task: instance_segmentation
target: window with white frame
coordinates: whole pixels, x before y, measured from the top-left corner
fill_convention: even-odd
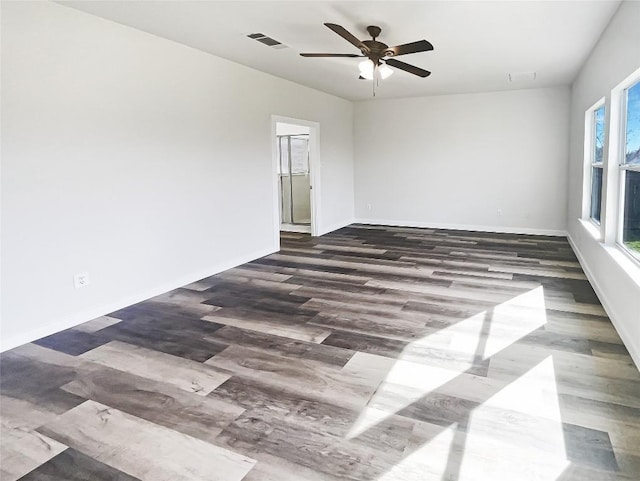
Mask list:
[[[619,243],[636,258],[640,260],[640,80],[625,90],[622,97],[624,104],[623,113],[624,114],[622,152],[620,163],[620,212]]]
[[[603,104],[592,108],[590,115],[591,138],[589,157],[591,164],[590,199],[590,218],[599,225],[601,220],[602,200],[603,174],[604,146],[605,124],[605,106]]]

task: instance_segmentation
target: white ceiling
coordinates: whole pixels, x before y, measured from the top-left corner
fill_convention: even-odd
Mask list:
[[[577,1],[349,1],[332,2],[300,1],[278,2],[274,1],[84,1],[72,0],[59,3],[190,46],[262,71],[351,100],[370,99],[372,94],[371,82],[358,80],[357,58],[302,58],[300,52],[359,53],[356,48],[324,26],[324,22],[339,23],[360,39],[368,38],[365,28],[368,24],[382,27],[381,41],[391,46],[421,39],[428,39],[435,46],[435,51],[406,55],[398,59],[432,71],[432,76],[423,79],[399,70],[378,89],[377,98],[389,98],[540,87],[571,83],[580,67],[618,7],[620,0]],[[256,32],[263,33],[287,45],[287,49],[272,49],[245,36]],[[509,83],[507,73],[537,71],[537,80]]]

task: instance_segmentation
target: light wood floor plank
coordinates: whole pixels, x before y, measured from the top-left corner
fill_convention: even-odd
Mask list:
[[[82,358],[116,369],[146,378],[171,384],[176,386],[186,391],[202,395],[206,395],[229,378],[231,374],[227,372],[174,356],[117,341],[113,341],[105,345],[83,354]]]
[[[44,433],[103,463],[143,480],[156,481],[190,481],[201,480],[240,481],[256,462],[251,459],[186,435],[154,424],[93,401],[88,401],[69,411],[39,430]]]
[[[4,481],[13,481],[18,479],[60,453],[65,450],[67,446],[51,438],[32,429],[26,428],[20,424],[16,424],[3,417],[0,429],[0,478]]]

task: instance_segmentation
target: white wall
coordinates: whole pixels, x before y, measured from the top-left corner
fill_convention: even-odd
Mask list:
[[[38,2],[2,2],[2,349],[29,341],[275,250],[273,198],[271,114],[320,122],[322,203],[319,229],[321,233],[350,223],[353,218],[353,106],[349,102],[57,4]],[[76,291],[71,280],[74,273],[89,271],[91,285]]]
[[[560,234],[566,230],[566,181],[568,145],[569,88],[554,88],[360,102],[355,107],[355,207],[357,220],[374,223],[476,229],[481,230]]]
[[[618,262],[615,247],[607,247],[600,243],[581,222],[584,149],[584,125],[585,111],[602,97],[606,97],[607,112],[611,111],[610,96],[611,90],[640,67],[640,2],[628,2],[623,3],[587,60],[572,87],[571,128],[569,180],[568,227],[570,239],[598,295],[625,344],[634,358],[636,364],[640,367],[640,268],[634,266],[623,257]],[[623,264],[628,264],[628,271],[621,268]]]

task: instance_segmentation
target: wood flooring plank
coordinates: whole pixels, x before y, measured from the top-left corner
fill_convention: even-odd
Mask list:
[[[402,305],[367,303],[356,303],[347,299],[339,300],[328,299],[317,297],[319,298],[313,298],[304,304],[305,307],[319,312],[355,312],[367,314],[376,314],[397,313],[402,309]]]
[[[554,374],[564,377],[596,376],[600,378],[625,380],[635,382],[640,381],[640,373],[630,358],[618,359],[603,358],[587,354],[553,350],[553,359]],[[499,369],[504,372],[514,371],[519,372],[522,367],[536,363],[544,356],[549,356],[549,351],[545,346],[533,345],[521,343],[517,345],[512,345],[500,352],[500,356],[495,357],[490,371],[494,372]]]
[[[248,288],[262,288],[278,292],[292,293],[298,290],[301,286],[295,282],[274,280],[256,279],[246,275],[230,274],[225,272],[218,275],[220,279],[228,282],[224,285],[228,287],[230,285],[237,285],[236,289],[241,290]],[[207,294],[210,298],[213,291],[215,294],[215,287],[206,291]]]
[[[370,383],[368,379],[352,375],[348,377],[316,361],[306,360],[300,360],[296,362],[283,362],[284,358],[233,345],[228,349],[208,360],[205,364],[215,366],[253,380],[262,380],[289,392],[311,397],[329,403],[351,406],[361,407],[365,405],[370,396],[375,390],[377,383]]]
[[[387,250],[378,248],[365,247],[346,245],[343,246],[339,245],[324,244],[320,243],[322,244],[317,244],[313,247],[320,250],[328,250],[351,253],[354,252],[366,254],[383,254],[387,252]]]
[[[200,322],[200,318],[205,315],[216,311],[209,305],[191,302],[181,303],[170,301],[166,296],[161,300],[153,299],[113,312],[112,316],[122,320],[124,324],[133,324],[137,322],[153,321],[154,324],[163,328],[170,332],[172,327],[177,326],[183,335],[190,334],[194,336],[212,333],[216,329],[212,325]]]
[[[82,358],[119,370],[153,380],[164,382],[178,387],[183,390],[204,396],[231,377],[229,372],[199,363],[156,351],[116,341],[113,341],[98,348],[83,354]]]
[[[261,416],[264,411],[273,419],[269,422],[281,424],[285,422],[295,426],[299,431],[321,431],[337,438],[349,438],[355,443],[384,450],[403,451],[414,424],[411,420],[368,408],[354,409],[317,400],[312,396],[293,394],[275,387],[267,382],[245,378],[241,376],[235,376],[208,395],[208,396],[235,402],[253,412],[257,416]]]
[[[409,342],[429,334],[433,330],[425,326],[424,320],[402,319],[393,319],[393,322],[389,322],[389,317],[383,315],[379,316],[357,313],[335,312],[330,313],[322,312],[311,321],[310,320],[309,325],[319,326],[333,330],[365,334],[375,335],[389,339]]]
[[[39,429],[41,433],[49,436],[105,464],[142,480],[165,481],[178,481],[213,480],[228,481],[241,480],[254,465],[255,461],[184,434],[157,425],[93,401],[88,401],[70,410],[52,422]]]
[[[316,279],[326,281],[333,280],[342,283],[346,283],[363,284],[371,278],[369,276],[361,275],[338,273],[319,270],[313,270],[296,268],[284,266],[256,264],[249,263],[244,266],[245,270],[264,272],[271,272],[289,275],[307,279]]]
[[[227,274],[251,278],[252,279],[259,279],[269,281],[278,282],[282,282],[286,281],[293,276],[286,274],[272,273],[259,271],[248,269],[241,267],[237,267],[224,272]]]
[[[601,342],[622,344],[619,336],[613,327],[609,322],[589,321],[583,321],[567,319],[560,322],[548,321],[545,327],[547,331],[572,337],[579,337],[585,339],[592,339]]]
[[[245,411],[241,407],[185,391],[166,382],[155,381],[106,367],[80,376],[69,384],[64,385],[62,389],[83,398],[101,403],[154,423],[206,441],[212,441],[230,423]]]
[[[230,425],[220,436],[220,441],[225,442],[231,447],[241,444],[251,445],[252,449],[283,458],[311,469],[343,479],[357,480],[364,479],[374,479],[401,458],[401,453],[391,450],[379,451],[375,454],[363,444],[359,444],[351,439],[334,436],[326,431],[306,430],[288,418],[275,417],[268,411],[256,410],[245,413]],[[309,451],[317,454],[309,457]]]
[[[378,263],[364,264],[361,259],[356,259],[347,261],[328,259],[318,259],[305,256],[306,257],[277,254],[273,254],[270,258],[276,261],[299,263],[303,261],[305,264],[313,266],[320,266],[324,269],[332,267],[346,269],[348,273],[354,272],[381,273],[388,273],[394,275],[406,275],[413,278],[422,275],[427,278],[433,273],[433,269],[424,268],[418,269],[410,263],[405,263],[402,266],[401,263],[395,262],[391,264]]]
[[[583,396],[566,393],[558,393],[558,400],[565,418],[566,422],[594,429],[606,431],[612,426],[631,426],[628,430],[631,434],[636,433],[640,427],[640,410],[637,408],[609,402],[593,399],[591,395]]]
[[[334,331],[322,344],[349,349],[354,351],[380,355],[394,359],[445,367],[449,369],[465,371],[478,375],[486,375],[489,368],[489,361],[472,353],[464,353],[440,348],[436,342],[430,343],[427,338],[409,343],[383,337],[348,332]]]
[[[197,291],[183,287],[162,294],[151,299],[154,300],[152,301],[170,304],[183,305],[195,305],[200,304],[209,298],[209,291]]]
[[[555,480],[572,464],[565,457],[559,445],[554,453],[547,450],[541,451],[527,444],[525,438],[512,445],[500,441],[499,436],[487,436],[482,432],[462,431],[453,426],[444,429],[427,423],[416,424],[416,428],[404,460],[392,469],[384,479],[393,480],[431,480],[454,479],[461,481],[488,481],[498,479],[539,480]],[[600,472],[602,479],[616,479],[617,473]],[[581,466],[580,473],[584,470]]]
[[[257,460],[256,464],[253,468],[243,479],[243,481],[298,481],[302,480],[307,481],[337,481],[341,479],[322,472],[317,471],[264,452],[254,452],[253,455]],[[248,452],[249,448],[243,448]]]
[[[77,451],[71,448],[69,448],[64,451],[21,478],[21,481],[139,481],[139,479],[117,470]]]
[[[30,429],[26,429],[19,425],[15,425],[9,420],[3,418],[0,425],[0,460],[0,478],[4,481],[14,481],[26,474],[65,450],[67,446],[47,436]]]
[[[567,458],[572,461],[588,467],[610,471],[619,471],[619,467],[608,434],[605,432],[565,423],[563,423],[563,435],[567,453]]]
[[[517,274],[533,275],[547,277],[557,277],[567,279],[574,279],[585,280],[586,278],[585,274],[580,271],[573,271],[552,269],[548,266],[538,268],[532,267],[522,267],[502,265],[503,266],[493,266],[488,270],[499,272]]]
[[[73,329],[80,331],[89,333],[93,333],[100,330],[120,322],[120,319],[115,318],[107,316],[102,316],[97,318],[74,327]]]
[[[374,289],[374,292],[354,292],[348,289],[342,289],[342,283],[331,283],[331,287],[324,287],[329,284],[317,283],[313,282],[308,286],[301,287],[297,293],[316,299],[345,303],[354,306],[362,305],[369,306],[380,305],[392,307],[401,307],[408,301],[391,295],[387,295],[383,289]],[[324,311],[326,306],[322,306]]]
[[[587,372],[568,372],[562,369],[554,369],[554,377],[555,387],[559,393],[583,397],[598,401],[640,409],[640,380],[619,379],[612,377],[606,377]],[[522,369],[529,364],[516,361],[510,355],[511,359],[497,357],[492,360],[488,375],[493,378],[513,377],[513,369]]]
[[[287,358],[296,359],[307,359],[321,362],[330,366],[343,367],[354,353],[349,350],[306,341],[300,341],[280,336],[276,336],[257,331],[238,328],[231,326],[225,326],[214,334],[213,338],[229,344],[255,349]]]
[[[199,319],[188,319],[185,323],[171,316],[165,319],[146,314],[134,314],[131,319],[125,320],[118,324],[103,329],[97,333],[102,339],[109,341],[118,341],[129,344],[198,362],[202,362],[227,347],[226,345],[202,339],[222,326],[214,323],[208,323]]]
[[[50,409],[46,406],[41,406],[27,400],[19,399],[0,394],[0,418],[15,427],[24,430],[33,429],[42,425],[59,415],[58,411]]]
[[[59,389],[61,386],[75,379],[77,372],[75,368],[66,366],[59,366],[38,360],[25,357],[12,352],[2,354],[0,364],[0,391],[2,395],[26,401],[50,411],[61,413],[81,403],[83,399]]]
[[[247,330],[250,330],[291,339],[316,343],[320,343],[330,335],[331,331],[327,329],[319,327],[302,324],[298,325],[286,325],[280,324],[276,321],[264,320],[251,320],[228,317],[222,315],[204,316],[203,320]]]
[[[109,340],[90,332],[86,332],[74,329],[69,329],[34,341],[35,344],[69,354],[75,356],[79,355],[89,350],[93,349],[106,343]]]
[[[300,308],[296,309],[288,309],[283,311],[269,310],[262,309],[258,306],[253,306],[239,305],[235,307],[225,307],[216,312],[214,316],[226,317],[259,322],[266,321],[273,323],[277,326],[284,325],[302,326],[317,316],[318,312]],[[224,326],[221,323],[220,327]]]

